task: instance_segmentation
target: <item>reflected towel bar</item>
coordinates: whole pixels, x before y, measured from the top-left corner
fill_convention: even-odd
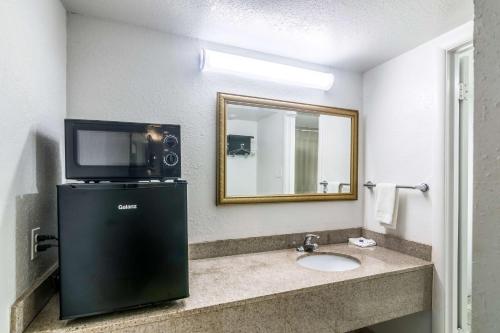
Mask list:
[[[328,193],[328,188],[329,182],[326,180],[324,180],[319,183],[319,184],[323,186],[323,193]],[[348,186],[350,186],[350,183],[339,183],[339,190],[341,194],[343,190],[343,187]]]
[[[417,189],[423,192],[425,192],[429,191],[429,185],[425,183],[424,183],[417,185],[413,186],[403,185],[396,185],[396,188],[405,189]],[[372,189],[377,186],[376,185],[376,184],[370,181],[368,181],[368,182],[364,184],[364,186],[369,188]]]

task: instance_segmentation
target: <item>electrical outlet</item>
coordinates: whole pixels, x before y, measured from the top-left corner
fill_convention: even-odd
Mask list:
[[[33,260],[37,257],[38,253],[37,254],[36,247],[37,243],[36,239],[38,235],[39,233],[40,235],[40,227],[38,227],[31,230],[31,257],[30,255],[31,260]]]

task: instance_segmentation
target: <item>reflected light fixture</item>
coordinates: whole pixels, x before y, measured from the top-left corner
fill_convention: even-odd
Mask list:
[[[207,49],[202,49],[201,54],[201,70],[205,72],[214,72],[244,76],[257,79],[292,85],[323,90],[327,91],[331,88],[334,82],[334,74],[287,65],[266,61],[248,57],[225,53]]]

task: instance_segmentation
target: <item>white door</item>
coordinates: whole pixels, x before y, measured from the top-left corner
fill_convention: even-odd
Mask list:
[[[318,193],[329,193],[350,192],[350,184],[351,124],[350,118],[344,117],[334,117],[326,115],[320,115],[319,119],[318,132]]]

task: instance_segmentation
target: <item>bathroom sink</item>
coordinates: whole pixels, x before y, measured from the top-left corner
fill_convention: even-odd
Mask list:
[[[303,267],[311,269],[320,271],[333,272],[338,272],[350,270],[360,267],[360,263],[357,259],[343,255],[330,253],[312,253],[314,254],[305,255],[297,259],[297,264]]]

